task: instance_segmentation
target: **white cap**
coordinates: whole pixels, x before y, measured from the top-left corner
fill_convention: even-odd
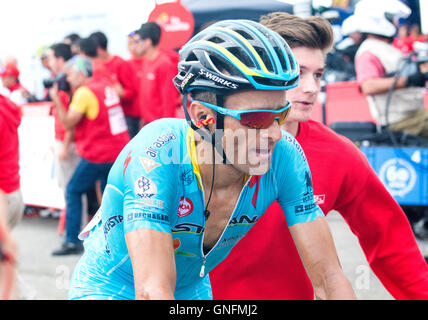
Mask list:
[[[361,14],[366,16],[385,17],[385,14],[391,15],[395,18],[407,18],[411,13],[411,9],[406,5],[402,2],[398,0],[361,0],[355,5],[355,9],[354,14],[357,15]]]
[[[344,20],[341,27],[341,31],[344,36],[348,36],[353,33],[355,32],[359,32],[360,31],[360,27],[358,24],[358,17],[357,17],[354,15],[352,15]]]
[[[362,0],[356,4],[354,14],[343,22],[342,31],[345,35],[349,35],[350,33],[358,31],[362,33],[374,34],[386,37],[393,37],[396,33],[396,26],[386,17],[389,16],[395,19],[408,17],[411,13],[410,8],[398,0]]]

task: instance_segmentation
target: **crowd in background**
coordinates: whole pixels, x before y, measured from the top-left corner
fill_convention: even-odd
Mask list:
[[[153,22],[148,22],[128,35],[128,47],[131,57],[127,60],[108,51],[108,37],[102,31],[95,31],[84,39],[75,33],[69,34],[60,42],[50,45],[41,55],[41,64],[50,72],[50,78],[43,81],[45,91],[42,101],[51,101],[54,120],[56,169],[59,187],[63,190],[66,202],[66,207],[62,214],[65,220],[65,243],[52,254],[59,255],[80,252],[82,248],[77,237],[82,219],[82,209],[91,217],[97,211],[110,167],[126,143],[136,135],[143,126],[159,118],[180,116],[181,99],[171,80],[177,74],[178,52],[171,50],[165,50],[158,47],[162,32],[160,26]],[[3,86],[1,93],[17,110],[19,105],[39,101],[19,81],[19,72],[17,60],[11,57],[4,60],[0,74]],[[19,172],[15,170],[12,175],[17,177]],[[18,156],[18,144],[14,148]],[[19,202],[22,202],[22,193]],[[17,131],[17,125],[13,130]]]

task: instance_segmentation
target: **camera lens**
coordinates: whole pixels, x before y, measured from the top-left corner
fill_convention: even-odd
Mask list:
[[[53,86],[54,81],[51,79],[45,79],[44,81],[43,79],[43,84],[44,88],[49,89]]]

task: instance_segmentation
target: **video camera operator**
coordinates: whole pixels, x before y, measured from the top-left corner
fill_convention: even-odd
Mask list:
[[[392,41],[396,33],[396,26],[386,17],[407,17],[410,13],[410,9],[398,0],[391,0],[388,6],[382,7],[383,13],[373,7],[379,4],[368,0],[363,0],[358,3],[353,17],[358,20],[361,32],[366,38],[360,46],[355,59],[357,80],[360,84],[361,91],[368,96],[371,113],[381,126],[389,126],[390,131],[400,131],[428,139],[428,112],[424,107],[424,95],[428,78],[428,63],[422,63],[409,74],[409,68],[403,71],[403,63],[407,62],[401,51],[392,46]]]

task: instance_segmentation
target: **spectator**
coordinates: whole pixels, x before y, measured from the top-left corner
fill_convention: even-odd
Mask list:
[[[90,38],[84,38],[79,41],[79,55],[85,56],[92,60],[96,59],[97,57],[97,45],[94,39]]]
[[[351,141],[335,133],[324,125],[310,119],[311,113],[321,88],[321,80],[324,69],[324,54],[332,45],[333,33],[328,21],[319,17],[309,17],[305,19],[281,12],[275,12],[261,18],[261,23],[279,33],[289,44],[300,66],[300,80],[298,86],[287,91],[286,96],[293,106],[283,128],[295,137],[305,153],[312,176],[314,197],[325,215],[336,209],[343,217],[357,237],[371,267],[390,293],[397,299],[428,299],[428,269],[419,249],[405,214],[383,185],[363,154],[355,146]],[[287,222],[278,203],[274,203],[240,242],[236,246],[225,260],[210,273],[214,299],[314,299],[314,293],[291,236],[284,227]]]
[[[67,186],[66,195],[66,239],[60,249],[54,251],[52,255],[64,255],[80,253],[83,249],[82,245],[78,238],[81,225],[82,209],[82,194],[91,189],[97,180],[101,180],[101,190],[103,191],[109,171],[118,154],[129,140],[126,124],[118,96],[107,80],[103,78],[92,78],[92,63],[87,57],[75,56],[67,64],[66,68],[68,81],[74,91],[68,112],[66,112],[58,95],[58,86],[54,85],[49,91],[52,99],[55,103],[59,118],[67,130],[75,129],[75,143],[77,152],[81,159]]]
[[[71,33],[64,38],[64,43],[70,45],[72,54],[73,56],[76,55],[80,54],[80,47],[79,43],[81,39],[81,37],[76,33]]]
[[[172,80],[177,72],[177,65],[173,63],[173,59],[158,47],[159,42],[161,35],[161,29],[159,25],[154,22],[146,22],[137,32],[138,36],[134,39],[141,39],[136,49],[138,56],[144,57],[143,69],[140,87],[140,104],[142,121],[146,124],[160,118],[171,117],[175,117],[177,108],[179,108],[179,95],[173,84]]]
[[[360,31],[366,35],[366,39],[361,45],[356,55],[355,61],[357,80],[360,84],[361,91],[369,97],[370,110],[374,118],[383,126],[388,126],[393,131],[402,131],[406,133],[428,138],[428,112],[424,107],[424,96],[427,77],[420,69],[408,76],[400,76],[399,69],[402,64],[404,56],[402,52],[390,44],[396,32],[395,26],[384,17],[362,12],[355,15],[359,20]],[[387,110],[388,92],[394,85],[394,91]],[[359,4],[364,2],[369,0],[362,0]]]
[[[413,41],[409,38],[409,34],[408,25],[404,24],[400,26],[399,25],[397,37],[394,39],[392,45],[396,48],[400,50],[404,55],[406,55],[413,51]]]
[[[133,101],[134,105],[133,107],[135,110],[139,110],[139,114],[141,113],[141,109],[140,104],[141,100],[140,95],[140,86],[142,81],[143,71],[143,65],[144,61],[143,54],[141,47],[142,40],[136,31],[132,31],[128,36],[128,49],[131,55],[131,58],[127,62],[130,66],[132,70],[134,79],[134,86],[136,89],[136,95]],[[139,121],[141,123],[141,116]]]
[[[6,91],[8,98],[18,105],[21,105],[35,100],[27,89],[20,83],[19,78],[20,73],[15,63],[7,63],[4,67],[0,69],[0,76],[2,79],[2,83]]]
[[[3,191],[0,188],[0,300],[8,300],[16,298],[16,284],[15,286],[16,278],[15,274],[16,250],[16,242],[12,236],[7,222],[8,210],[7,198]]]
[[[79,51],[78,55],[87,57],[92,60],[92,77],[95,78],[99,76],[110,76],[110,75],[101,64],[97,63],[96,57],[97,55],[97,48],[95,40],[88,38],[84,38],[79,40]],[[91,189],[86,192],[87,206],[87,211],[89,220],[95,214],[99,207],[100,203],[101,193],[101,188],[98,180]],[[66,176],[66,180],[68,180]]]
[[[55,123],[55,152],[57,163],[56,163],[58,182],[59,186],[64,193],[69,180],[74,172],[79,162],[80,158],[75,149],[74,144],[74,130],[66,130],[58,117],[56,107],[54,107],[53,112]],[[70,45],[63,43],[58,43],[51,46],[47,53],[49,67],[52,72],[54,81],[58,81],[58,95],[61,100],[61,104],[67,111],[69,106],[71,92],[68,84],[66,81],[65,67],[67,62],[72,56],[71,48]]]
[[[22,194],[20,187],[19,162],[19,148],[18,127],[21,122],[21,114],[18,106],[9,99],[1,95],[0,96],[0,190],[5,193],[8,201],[8,222],[10,227],[13,228],[19,222],[22,217],[24,209],[24,204]]]
[[[135,42],[134,37],[136,33],[136,31],[133,31],[129,33],[127,39],[127,47],[130,54],[131,55],[130,59],[134,59],[136,57],[135,46]]]
[[[421,32],[420,28],[418,24],[414,24],[410,27],[409,32],[409,37],[411,42],[412,40],[412,43],[417,42],[424,42],[427,40],[426,38]]]
[[[133,100],[137,97],[137,89],[135,86],[136,82],[132,67],[122,58],[116,55],[113,55],[108,52],[108,40],[105,34],[99,31],[91,34],[89,38],[95,40],[97,47],[97,59],[111,75],[112,78],[116,83],[114,87],[116,90],[121,100],[121,104],[123,108],[130,136],[132,138],[138,133],[140,122],[140,114],[139,110],[134,108],[134,104]]]

